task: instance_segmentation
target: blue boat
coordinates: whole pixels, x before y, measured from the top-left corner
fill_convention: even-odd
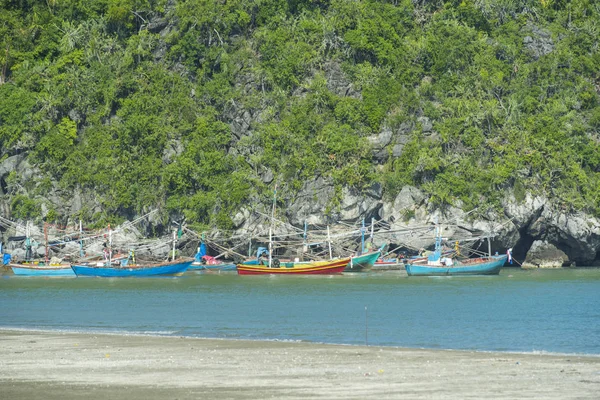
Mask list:
[[[197,270],[214,271],[212,272],[221,271],[236,271],[236,264],[231,262],[223,262],[214,257],[207,255],[207,249],[206,244],[202,241],[199,245],[197,252],[194,257],[194,261],[189,268],[189,270]]]
[[[188,270],[193,271],[203,270],[208,271],[236,271],[236,263],[229,263],[225,262],[221,263],[203,263],[193,262]]]
[[[74,278],[75,274],[70,264],[55,264],[33,263],[8,263],[9,266],[15,275],[24,276],[70,276]]]
[[[507,255],[492,256],[468,259],[460,261],[451,258],[443,259],[437,263],[429,261],[423,262],[414,262],[405,264],[405,268],[409,276],[437,276],[460,275],[498,275],[501,269],[507,260]]]
[[[476,258],[470,258],[459,260],[443,251],[442,246],[442,238],[438,227],[436,229],[435,248],[434,252],[425,258],[407,261],[405,268],[409,276],[438,276],[461,275],[498,275],[501,269],[508,259],[508,254],[483,256]],[[488,245],[490,245],[489,238],[488,239]]]
[[[78,277],[83,276],[106,277],[142,277],[162,275],[181,275],[189,268],[193,261],[191,258],[187,260],[178,260],[154,264],[143,264],[115,265],[107,266],[103,263],[93,264],[76,264],[72,265],[72,269]]]

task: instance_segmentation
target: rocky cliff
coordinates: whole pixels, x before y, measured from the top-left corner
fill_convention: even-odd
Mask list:
[[[547,198],[528,196],[519,203],[511,193],[506,194],[503,204],[503,213],[488,210],[484,213],[476,212],[468,213],[457,207],[434,208],[424,193],[416,187],[405,186],[395,198],[387,201],[378,183],[363,192],[348,188],[343,189],[339,206],[333,211],[328,211],[336,193],[333,183],[324,178],[320,177],[306,183],[298,193],[285,199],[278,212],[277,218],[301,229],[305,222],[311,226],[337,225],[341,223],[359,226],[360,220],[366,220],[368,225],[372,219],[378,222],[376,242],[381,243],[407,244],[412,248],[431,247],[433,243],[432,234],[424,235],[416,229],[438,222],[446,227],[443,236],[452,239],[467,239],[473,237],[492,236],[492,250],[502,253],[512,247],[515,260],[526,268],[600,265],[600,220],[582,213],[568,213],[553,206]],[[15,185],[30,186],[33,199],[38,199],[43,206],[39,217],[46,214],[48,209],[58,210],[62,215],[75,215],[83,208],[100,208],[92,194],[70,193],[51,187],[44,192],[38,191],[40,183],[36,183],[36,171],[23,155],[14,155],[0,163],[0,179],[4,200],[0,202],[0,208],[5,216],[11,216],[10,190]],[[249,210],[261,208],[260,204],[247,204],[232,218],[235,224],[235,235],[249,235],[267,228],[263,220]],[[18,182],[11,180],[11,175],[19,177]],[[75,218],[65,222],[75,224]],[[72,243],[74,252],[78,245]],[[43,254],[43,248],[39,248],[38,253]],[[146,227],[149,233],[153,227]],[[4,228],[4,237],[8,234]]]
[[[0,86],[0,216],[15,220],[55,221],[68,226],[81,219],[90,224],[134,219],[157,207],[172,220],[186,219],[200,227],[219,227],[223,235],[250,235],[266,227],[256,211],[269,214],[272,189],[278,185],[278,218],[293,226],[356,226],[362,221],[377,221],[377,240],[419,248],[433,245],[419,229],[443,223],[445,237],[459,239],[491,236],[493,252],[513,248],[514,258],[528,268],[599,265],[600,89],[598,82],[598,37],[591,21],[597,20],[598,9],[585,2],[574,6],[549,2],[432,2],[408,1],[268,2],[259,7],[247,2],[172,1],[138,10],[108,6],[105,2],[57,3],[43,8],[26,2],[5,4],[1,14],[5,29]],[[140,236],[162,236],[169,231],[164,219],[147,222]]]

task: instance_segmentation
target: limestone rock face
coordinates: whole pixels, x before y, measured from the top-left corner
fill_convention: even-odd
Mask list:
[[[569,262],[569,257],[562,251],[552,244],[545,241],[535,240],[528,252],[525,260],[522,264],[522,268],[526,269],[539,268],[559,268],[568,264]]]
[[[0,164],[0,176],[3,176],[8,173],[12,171],[17,169],[18,165],[22,163],[25,158],[25,154],[21,154],[13,156],[7,158],[3,161]]]
[[[415,187],[409,186],[405,186],[392,202],[384,202],[380,210],[379,215],[381,219],[389,224],[390,235],[382,235],[382,240],[394,243],[409,243],[416,248],[424,248],[432,246],[434,242],[434,225],[435,221],[442,222],[440,214],[437,212],[430,213],[428,210],[428,203],[425,194]]]
[[[359,99],[362,97],[360,91],[356,90],[356,89],[350,80],[342,70],[341,65],[337,62],[328,62],[323,66],[328,89],[339,96],[356,98]]]
[[[600,249],[600,220],[578,213],[574,214],[558,212],[547,212],[542,215],[544,219],[540,221],[536,221],[539,225],[534,225],[536,231],[540,233],[539,237],[556,244],[558,248],[566,254],[569,260],[575,262],[579,265],[591,265]]]
[[[381,191],[380,187],[376,187],[366,193],[360,193],[354,189],[343,188],[341,210],[339,213],[339,219],[345,221],[357,221],[368,216],[377,214],[377,210],[380,206]]]
[[[550,202],[542,197],[533,197],[528,195],[523,202],[517,202],[513,197],[509,197],[505,203],[505,213],[511,220],[522,241],[530,241],[527,251],[535,240],[551,243],[568,257],[569,262],[574,262],[578,265],[593,265],[600,249],[600,221],[596,218],[580,213],[568,213],[561,210],[557,210],[550,206]]]
[[[12,257],[12,261],[17,262],[18,262],[25,259],[26,252],[25,250],[20,248],[13,249],[15,250],[10,251],[10,253]]]
[[[156,243],[153,247],[149,247],[142,249],[138,250],[137,256],[141,257],[154,259],[159,258],[163,258],[171,252],[171,246],[167,243]]]
[[[305,183],[302,189],[285,210],[285,214],[291,224],[295,226],[303,226],[305,221],[310,225],[326,225],[328,221],[325,214],[328,204],[335,194],[335,190],[332,183],[328,180],[322,177],[316,179]]]
[[[503,203],[506,215],[518,229],[531,224],[535,220],[539,218],[544,210],[545,205],[549,202],[545,197],[534,197],[528,194],[524,200],[525,201],[520,202],[516,200],[514,195],[510,194]]]
[[[525,28],[525,29],[529,31],[530,35],[524,37],[523,42],[524,46],[529,50],[534,58],[537,59],[544,55],[551,53],[554,49],[554,42],[551,36],[551,32],[528,23]]]

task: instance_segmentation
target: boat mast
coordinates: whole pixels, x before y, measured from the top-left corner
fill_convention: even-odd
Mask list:
[[[276,197],[277,185],[275,185],[273,202],[271,219],[269,229],[269,258],[268,263],[269,269],[272,265],[272,256],[273,248],[272,233],[272,229],[275,217],[276,201]]]
[[[361,256],[364,252],[365,248],[364,240],[365,228],[365,222],[363,217],[362,221],[361,234]]]
[[[172,257],[172,261],[175,261],[175,254],[176,250],[175,248],[176,244],[177,230],[175,229],[173,233],[173,240]]]
[[[109,236],[109,246],[108,251],[109,249],[109,255],[108,259],[109,263],[108,266],[111,267],[112,265],[112,231],[109,222],[108,226]]]
[[[305,219],[304,224],[303,242],[302,255],[302,260],[303,262],[305,258],[305,254],[308,252],[307,233],[307,222]]]
[[[83,233],[82,224],[82,220],[80,220],[79,223],[80,241],[80,257],[82,258],[84,257],[83,244]]]
[[[330,229],[328,225],[327,228],[327,233],[328,243],[329,251],[330,261],[333,258],[332,255],[331,238],[330,233]]]
[[[25,242],[25,250],[26,248],[25,257],[26,261],[30,261],[31,257],[31,252],[29,249],[31,248],[30,233],[30,222],[28,221],[26,222],[25,233],[26,237]]]
[[[47,222],[44,222],[44,229],[45,247],[45,263],[47,266],[48,262],[48,237]]]
[[[428,259],[431,260],[438,261],[441,259],[442,249],[442,230],[439,224],[438,225],[437,216],[435,219],[435,245],[434,252],[433,256],[429,256]]]
[[[374,217],[372,217],[371,224],[370,240],[371,246],[371,250],[373,250],[374,234]]]
[[[268,266],[270,268],[272,264],[272,247],[273,249],[272,242],[272,229],[270,226],[269,231],[269,243],[268,248],[269,250]]]
[[[490,257],[492,256],[491,249],[491,241],[490,236],[487,237],[488,245],[488,253]]]

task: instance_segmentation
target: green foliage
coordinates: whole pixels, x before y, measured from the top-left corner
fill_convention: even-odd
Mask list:
[[[45,160],[49,164],[48,168],[58,173],[62,171],[63,163],[72,151],[77,134],[77,128],[75,123],[66,116],[60,123],[52,127],[48,133],[41,138],[35,150],[35,157],[44,163]]]
[[[35,99],[33,94],[8,82],[8,84],[0,85],[0,98],[4,99],[0,103],[0,146],[9,148],[22,139],[26,131],[27,121],[30,117],[31,112],[35,103]]]
[[[409,209],[405,209],[400,211],[400,213],[404,222],[407,223],[412,219],[416,216],[415,210]]]
[[[37,218],[37,217],[41,216],[41,207],[35,200],[28,197],[24,195],[17,195],[12,199],[11,206],[11,217],[15,219],[19,219],[24,220]]]
[[[563,207],[600,213],[600,121],[598,29],[599,10],[593,1],[532,0],[364,1],[345,0],[243,1],[70,0],[58,2],[0,2],[0,143],[5,157],[27,151],[28,159],[43,175],[32,179],[9,174],[5,179],[15,215],[23,219],[42,215],[36,202],[18,194],[33,188],[38,195],[53,188],[94,191],[102,210],[98,215],[85,214],[103,224],[125,219],[156,206],[185,217],[193,226],[233,228],[232,216],[252,197],[269,202],[274,183],[291,196],[308,181],[321,176],[332,180],[337,194],[326,210],[333,215],[346,185],[361,189],[381,180],[386,198],[391,199],[407,184],[424,189],[434,206],[456,204],[468,210],[486,204],[496,208],[511,188],[519,202],[530,192],[547,195]],[[390,134],[384,166],[376,165],[369,139]]]
[[[49,209],[45,217],[45,221],[48,222],[54,222],[58,220],[59,216],[58,212],[54,209]]]

